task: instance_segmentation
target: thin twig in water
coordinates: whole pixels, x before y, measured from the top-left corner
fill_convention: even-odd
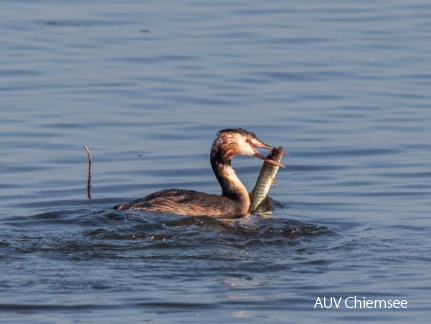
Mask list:
[[[92,159],[91,154],[87,146],[85,144],[84,147],[87,153],[88,157],[88,174],[87,191],[87,195],[88,199],[91,199],[91,171]]]

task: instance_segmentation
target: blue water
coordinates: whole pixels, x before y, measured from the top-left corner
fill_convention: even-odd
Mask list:
[[[211,322],[281,322],[285,323],[340,322],[427,322],[430,308],[431,152],[431,4],[427,1],[245,1],[189,2],[167,1],[21,1],[0,1],[0,321],[7,323],[40,323]],[[112,210],[112,206],[166,188],[186,188],[212,193],[221,193],[209,164],[209,150],[217,130],[239,126],[256,133],[261,140],[275,146],[283,145],[290,155],[283,160],[288,167],[277,174],[278,187],[271,187],[270,196],[281,203],[270,218],[252,216],[228,222],[202,217],[183,218],[178,216]],[[314,309],[317,297],[348,297],[408,300],[408,309]],[[237,156],[232,163],[243,183],[251,190],[261,167],[261,160]],[[87,157],[83,145],[89,146],[93,157],[91,199],[87,199]]]

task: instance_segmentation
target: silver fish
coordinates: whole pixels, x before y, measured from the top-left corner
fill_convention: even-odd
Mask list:
[[[250,195],[251,202],[250,209],[251,212],[255,211],[259,206],[265,199],[272,183],[278,186],[277,182],[275,181],[275,177],[278,171],[279,167],[268,163],[264,162],[257,180],[255,186]],[[283,152],[283,147],[279,147],[278,149],[274,149],[268,154],[267,158],[268,158],[280,163],[282,158]]]

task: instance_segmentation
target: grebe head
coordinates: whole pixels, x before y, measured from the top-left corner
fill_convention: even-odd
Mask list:
[[[212,146],[212,154],[217,155],[220,159],[230,163],[234,155],[240,155],[255,156],[271,164],[283,167],[285,165],[267,158],[260,153],[256,148],[260,148],[269,150],[273,150],[273,147],[264,143],[257,138],[255,134],[243,129],[239,128],[237,129],[224,129],[219,132],[217,137]]]

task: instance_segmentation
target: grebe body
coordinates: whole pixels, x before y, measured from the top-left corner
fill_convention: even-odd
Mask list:
[[[210,156],[210,160],[213,171],[222,189],[222,195],[209,194],[192,190],[176,189],[168,189],[159,191],[137,200],[113,207],[120,210],[128,209],[141,210],[157,213],[170,213],[187,216],[205,215],[219,217],[239,216],[248,214],[250,206],[250,198],[247,190],[235,173],[231,165],[231,161],[235,155],[240,155],[255,156],[271,164],[285,167],[280,163],[267,158],[258,152],[256,148],[260,148],[269,150],[273,150],[273,147],[266,144],[259,140],[254,133],[239,128],[237,129],[224,129],[219,132],[211,148]]]

